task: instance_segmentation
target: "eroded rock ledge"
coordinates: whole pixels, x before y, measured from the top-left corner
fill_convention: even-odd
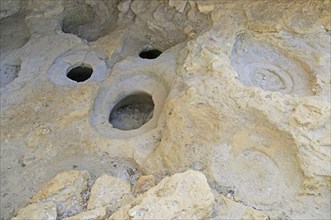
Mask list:
[[[206,178],[201,172],[197,171],[189,170],[183,173],[176,174],[170,177],[166,177],[155,186],[150,185],[150,189],[142,194],[133,194],[130,188],[130,184],[112,176],[104,175],[98,178],[94,184],[88,189],[88,180],[89,175],[87,171],[77,171],[76,170],[61,173],[56,176],[48,183],[30,200],[31,204],[26,207],[19,210],[17,216],[12,219],[32,219],[37,218],[75,220],[76,219],[167,219],[203,219],[208,218],[223,219],[234,214],[239,219],[268,219],[267,215],[229,199],[212,190],[209,186]],[[236,208],[236,214],[228,208],[229,204],[232,208]],[[140,184],[147,184],[140,181],[135,187],[140,187]],[[81,195],[86,195],[85,200],[81,199]],[[82,209],[82,206],[87,208]]]
[[[162,211],[167,201],[156,199],[156,189],[167,189],[174,192],[173,197],[178,203],[168,204],[174,216],[215,219],[219,218],[330,219],[331,133],[331,73],[330,56],[331,0],[288,1],[216,0],[74,0],[1,0],[0,5],[0,98],[1,112],[0,129],[1,159],[1,218],[8,219],[18,216],[39,212],[51,218],[84,218],[108,218],[112,216],[136,218],[167,214]],[[199,195],[184,179],[190,178],[206,191],[204,207],[200,207],[185,187],[192,190],[193,195]],[[183,201],[188,205],[184,214],[176,208],[184,206]],[[113,197],[101,197],[105,191]],[[151,203],[159,209],[150,210]],[[175,188],[184,183],[185,188]],[[178,184],[169,187],[168,182]]]

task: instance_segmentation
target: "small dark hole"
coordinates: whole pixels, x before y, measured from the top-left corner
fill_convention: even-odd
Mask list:
[[[144,59],[154,59],[158,57],[162,52],[156,49],[153,49],[149,50],[145,50],[140,53],[139,56],[140,57]]]
[[[115,105],[111,111],[110,115],[109,120],[113,127],[122,130],[131,130],[136,129],[140,127],[146,123],[151,119],[153,115],[154,105],[152,98],[149,94],[143,93],[139,93],[137,94],[129,95],[121,100]]]
[[[67,74],[67,76],[68,78],[77,82],[83,82],[90,78],[93,72],[93,70],[92,68],[87,66],[82,65],[77,67],[76,67],[70,70]]]

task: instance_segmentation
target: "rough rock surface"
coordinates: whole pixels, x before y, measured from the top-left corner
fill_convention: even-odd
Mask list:
[[[152,188],[132,202],[132,203],[122,208],[111,216],[110,219],[202,219],[207,218],[211,215],[213,207],[214,197],[204,175],[197,171],[190,170],[183,173],[179,173],[172,176],[164,178],[158,185]]]
[[[53,201],[57,206],[58,217],[64,217],[79,213],[83,210],[83,206],[85,202],[84,194],[88,187],[87,182],[90,178],[88,171],[73,171],[75,170],[61,173],[57,175],[49,182],[36,194],[32,197],[31,201],[32,203],[36,202]]]
[[[63,219],[65,220],[97,220],[106,219],[107,215],[107,211],[105,207],[100,207],[95,209],[87,211],[86,211],[74,216],[66,218]]]
[[[20,10],[20,0],[9,0],[5,1],[1,1],[0,4],[0,19],[7,17],[14,14]]]
[[[39,219],[46,219],[53,220],[57,219],[57,215],[56,204],[53,202],[46,202],[44,203],[33,203],[24,208],[20,209],[16,217],[12,218],[12,220],[19,220],[24,219],[28,220]]]
[[[148,175],[146,176],[142,176],[138,179],[134,189],[134,194],[136,195],[141,194],[145,192],[151,188],[152,187],[156,185],[156,180],[154,175]]]
[[[330,58],[331,0],[281,0],[277,1],[257,0],[208,0],[202,1],[180,0],[97,0],[58,1],[44,0],[0,0],[0,96],[1,194],[1,219],[11,219],[44,184],[57,174],[67,170],[88,170],[93,181],[103,173],[124,180],[133,186],[141,175],[155,175],[157,182],[167,176],[190,169],[201,171],[207,178],[210,187],[222,195],[230,198],[234,203],[228,203],[226,210],[259,210],[272,219],[329,219],[331,211],[330,203],[331,149],[331,70]],[[121,99],[140,93],[151,95],[154,105],[152,118],[137,129],[127,130],[116,129],[109,121],[110,114]],[[78,83],[66,76],[71,70],[80,66],[91,67],[94,71],[89,79]],[[157,57],[143,60],[138,54],[155,49],[163,52]],[[84,209],[79,200],[77,212]],[[140,104],[131,100],[127,105]],[[132,118],[140,116],[132,111]],[[124,128],[135,127],[130,124]]]
[[[103,175],[97,179],[92,188],[91,191],[87,206],[87,209],[91,210],[99,207],[106,206],[111,212],[115,211],[123,205],[129,202],[131,198],[131,188],[130,184],[120,179],[107,175]]]
[[[241,201],[234,201],[238,199],[231,197],[234,195],[229,194],[226,196],[221,195],[223,194],[219,194],[216,190],[212,190],[213,194],[215,197],[215,204],[213,213],[211,217],[211,219],[235,219],[256,220],[268,220],[269,218],[267,214],[262,211],[259,211],[250,207],[244,205],[239,202]]]

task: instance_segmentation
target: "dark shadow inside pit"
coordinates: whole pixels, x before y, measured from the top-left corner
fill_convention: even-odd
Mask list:
[[[115,105],[111,111],[110,115],[109,120],[113,127],[122,130],[132,130],[136,129],[140,127],[146,123],[153,117],[154,103],[151,95],[144,93],[138,93],[127,96],[121,100]]]
[[[85,65],[81,65],[81,66],[76,67],[70,70],[67,74],[67,76],[68,78],[77,82],[83,82],[90,78],[93,72],[93,69],[90,67]]]
[[[142,50],[144,51],[140,52],[139,57],[145,59],[154,59],[161,55],[163,53],[159,50],[155,49],[151,49],[149,50]]]

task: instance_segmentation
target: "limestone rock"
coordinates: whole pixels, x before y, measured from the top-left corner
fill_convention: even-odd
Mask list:
[[[19,11],[20,9],[20,0],[8,0],[4,1],[1,1],[0,4],[0,19],[7,17]]]
[[[197,1],[198,10],[203,13],[207,13],[205,14],[212,12],[214,10],[215,6],[213,2],[207,2]]]
[[[19,220],[23,219],[28,220],[41,219],[54,220],[57,218],[56,205],[54,202],[47,202],[43,203],[35,203],[31,204],[26,207],[21,209],[18,211],[18,215],[15,217],[11,219],[13,220]]]
[[[117,8],[120,12],[125,13],[129,11],[130,7],[131,0],[125,0],[121,1],[118,5]]]
[[[134,194],[136,195],[141,194],[145,192],[151,188],[151,187],[155,186],[156,182],[155,176],[153,175],[149,175],[145,176],[141,176],[137,181],[135,188]]]
[[[110,219],[200,219],[207,218],[211,215],[213,206],[214,197],[208,184],[205,176],[201,172],[189,170],[183,173],[179,173],[172,176],[164,178],[158,185],[152,188],[140,197],[139,197],[130,204],[122,208],[111,216]]]
[[[187,4],[187,0],[169,0],[169,6],[174,7],[175,7],[175,8],[178,12],[182,12],[184,11]]]
[[[236,201],[220,199],[216,202],[225,213],[216,214],[215,219],[258,218],[260,213],[251,213],[253,207],[274,219],[330,219],[331,133],[330,111],[331,89],[330,58],[331,0],[262,1],[258,0],[14,0],[0,0],[0,104],[1,108],[0,125],[1,167],[0,219],[11,219],[15,210],[35,193],[36,187],[48,182],[55,174],[71,168],[87,169],[96,177],[105,172],[133,184],[140,175],[139,170],[163,178],[169,173],[174,174],[189,169],[203,171],[212,187],[224,195],[231,194]],[[128,130],[115,129],[109,121],[110,113],[116,110],[120,100],[141,91],[152,96],[154,107],[152,119],[138,129]],[[55,193],[45,192],[34,203],[51,201],[57,204],[58,218],[70,217],[83,212],[86,204],[80,193],[85,186],[70,183]],[[120,207],[115,216],[128,216],[127,211],[144,205],[156,186],[139,196],[134,203]],[[94,71],[85,82],[73,80],[67,74],[80,66],[91,67]],[[155,59],[141,59],[140,53],[158,50],[163,53]],[[156,198],[156,209],[161,209]],[[113,158],[123,158],[114,163]],[[135,104],[136,98],[127,104]],[[97,59],[103,64],[96,64]]]
[[[65,217],[73,215],[83,211],[83,205],[85,202],[82,194],[88,189],[87,182],[90,177],[88,171],[78,171],[72,170],[57,174],[54,178],[50,181],[36,194],[32,197],[31,202],[46,201],[52,201],[57,204],[58,212],[58,216]]]
[[[83,212],[77,215],[67,218],[63,219],[66,220],[96,220],[105,219],[107,216],[107,211],[105,207],[100,207],[95,209]]]
[[[130,197],[131,188],[130,184],[118,178],[104,174],[96,180],[95,184],[93,185],[87,207],[88,211],[89,210],[104,206],[107,206],[111,212],[113,212],[123,205],[130,202],[131,195]]]
[[[266,220],[268,219],[268,215],[263,212],[259,211],[256,210],[250,207],[244,205],[238,202],[232,200],[226,197],[214,190],[213,189],[213,193],[215,197],[215,203],[213,215],[211,218],[216,220],[219,219],[235,219],[256,220]]]

